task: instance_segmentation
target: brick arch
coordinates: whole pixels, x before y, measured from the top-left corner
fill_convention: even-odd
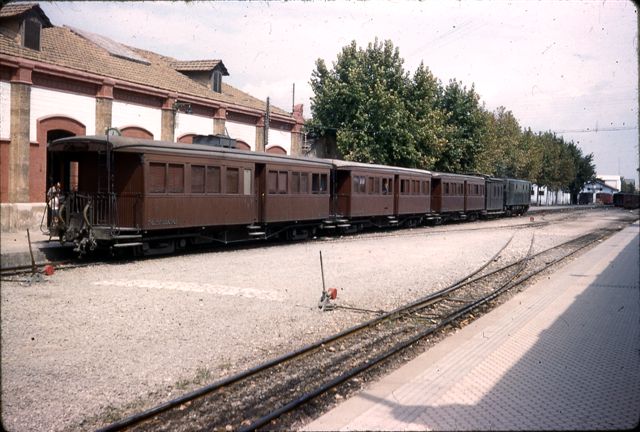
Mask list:
[[[47,145],[50,137],[55,138],[63,136],[74,136],[86,134],[86,126],[82,123],[72,118],[64,116],[47,116],[37,120],[37,143],[31,145],[30,152],[30,170],[29,174],[30,192],[30,202],[40,202],[44,201],[47,187],[47,175],[50,175],[47,157]]]
[[[141,127],[135,126],[128,126],[119,129],[122,135],[122,136],[135,138],[148,139],[153,139],[153,134],[149,131]]]
[[[236,140],[235,147],[236,149],[246,151],[250,151],[251,149],[251,147],[245,142],[241,140]]]
[[[287,154],[286,150],[283,147],[275,145],[270,147],[266,150],[267,153],[276,154],[286,155]]]
[[[187,144],[192,144],[193,142],[193,138],[197,135],[195,134],[184,134],[178,138],[177,142]]]

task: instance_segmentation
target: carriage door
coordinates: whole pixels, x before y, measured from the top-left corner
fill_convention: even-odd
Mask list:
[[[255,220],[259,223],[264,223],[265,217],[265,209],[267,196],[266,195],[266,168],[265,164],[259,164],[255,164],[254,189],[255,193],[254,197],[255,201]]]

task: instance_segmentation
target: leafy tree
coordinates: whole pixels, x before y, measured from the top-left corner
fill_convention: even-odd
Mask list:
[[[447,145],[447,136],[452,133],[452,127],[446,123],[446,115],[440,107],[443,89],[441,83],[433,75],[430,70],[421,63],[415,72],[409,85],[408,100],[408,105],[415,133],[414,137],[416,144],[416,148],[420,153],[420,166],[427,169],[433,169]]]
[[[584,156],[581,149],[576,146],[573,142],[566,143],[566,145],[576,173],[569,179],[568,188],[571,195],[571,200],[572,204],[577,204],[580,190],[582,190],[585,184],[595,179],[595,167],[593,163],[593,153]]]
[[[314,113],[313,128],[333,128],[337,130],[337,145],[344,158],[349,160],[406,166],[418,166],[420,162],[420,155],[415,146],[415,136],[407,106],[406,95],[409,79],[403,68],[399,52],[390,41],[380,42],[376,39],[373,44],[369,44],[366,50],[357,47],[355,41],[343,48],[331,70],[327,69],[323,60],[319,59],[312,74],[311,84],[314,94],[312,101],[312,109]]]
[[[503,107],[499,107],[494,113],[486,112],[486,130],[483,136],[484,145],[483,150],[477,157],[477,170],[482,173],[493,175],[500,177],[522,177],[523,167],[526,163],[527,158],[525,149],[522,146],[522,132],[519,124],[512,112]]]
[[[506,176],[527,179],[541,186],[569,190],[577,199],[577,192],[594,176],[593,155],[584,156],[573,142],[566,142],[551,132],[535,133],[529,128],[523,131],[512,112],[502,106],[492,113],[486,110],[473,86],[469,89],[453,78],[445,88],[422,62],[412,76],[404,70],[399,51],[390,41],[379,42],[377,38],[364,49],[358,47],[354,41],[343,48],[330,68],[319,58],[311,77],[313,118],[306,124],[306,130],[316,136],[326,135],[335,137],[337,147],[343,158],[355,161],[431,169],[449,172],[479,172],[502,177]]]
[[[454,79],[445,87],[441,101],[441,109],[446,113],[446,123],[449,127],[447,131],[447,143],[436,165],[436,169],[453,172],[466,172],[475,170],[477,157],[483,147],[482,139],[486,129],[487,118],[485,109],[480,104],[478,95],[473,85],[468,89]]]
[[[519,150],[522,154],[522,162],[517,173],[514,176],[518,178],[528,179],[537,184],[542,184],[538,182],[542,175],[543,157],[544,151],[541,136],[532,132],[531,128],[527,128],[520,136],[518,146]]]
[[[628,181],[622,177],[621,192],[628,193],[632,193],[636,192],[636,190],[635,185],[633,181]]]

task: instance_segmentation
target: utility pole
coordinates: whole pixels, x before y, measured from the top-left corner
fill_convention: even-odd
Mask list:
[[[271,98],[267,97],[266,104],[266,113],[265,117],[264,134],[264,151],[266,151],[268,144],[268,139],[270,123],[270,99]]]

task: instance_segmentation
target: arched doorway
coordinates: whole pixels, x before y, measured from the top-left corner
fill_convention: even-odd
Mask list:
[[[63,187],[68,188],[71,184],[73,178],[77,184],[77,165],[73,174],[71,169],[64,170],[62,166],[52,163],[47,152],[47,144],[57,139],[71,136],[86,135],[86,129],[85,125],[71,118],[59,116],[54,116],[38,120],[37,125],[37,146],[32,145],[30,159],[30,200],[33,202],[41,202],[45,200],[47,188],[55,182],[59,181],[63,183]]]

